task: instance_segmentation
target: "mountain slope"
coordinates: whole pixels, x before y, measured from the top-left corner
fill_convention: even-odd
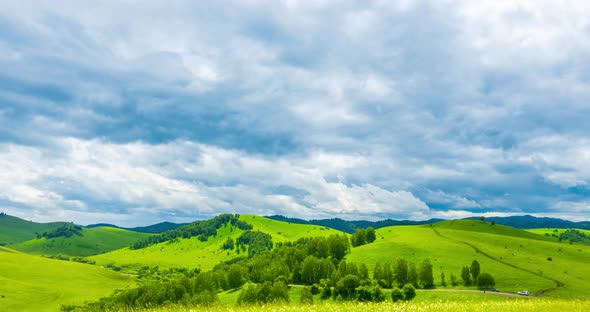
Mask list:
[[[94,255],[118,249],[129,246],[137,241],[150,235],[150,234],[134,232],[122,229],[107,227],[97,227],[95,228],[82,228],[80,235],[75,235],[68,237],[63,236],[51,238],[43,237],[9,245],[9,247],[23,252],[34,254],[53,255],[62,254],[70,256],[87,256]]]
[[[105,223],[91,224],[86,226],[87,228],[104,227],[110,227],[123,229],[136,232],[147,233],[152,233],[152,234],[165,232],[166,231],[175,229],[182,226],[187,225],[187,223],[160,222],[160,223],[144,226],[129,228],[127,228]]]
[[[345,232],[351,234],[355,232],[359,228],[363,228],[372,227],[376,229],[388,226],[403,225],[422,225],[442,221],[442,219],[432,219],[423,221],[401,220],[403,221],[389,219],[374,221],[359,220],[349,221],[337,218],[329,219],[320,219],[306,220],[295,218],[291,218],[279,215],[275,215],[269,216],[267,218],[279,221],[298,224],[305,224],[322,226]]]
[[[106,265],[113,264],[117,266],[127,266],[138,268],[144,265],[155,266],[162,268],[180,267],[197,268],[208,270],[220,263],[241,256],[247,256],[247,252],[242,252],[237,249],[225,250],[221,247],[230,238],[235,241],[244,231],[228,223],[217,230],[217,235],[208,237],[207,241],[201,241],[198,237],[180,238],[152,245],[139,249],[124,248],[107,253],[90,257],[90,259],[95,260],[97,264]],[[263,217],[248,215],[241,215],[238,219],[252,225],[254,231],[260,231],[271,235],[274,243],[296,240],[303,237],[323,236],[342,232],[319,226],[294,224],[273,220]]]
[[[2,213],[0,213],[0,245],[5,245],[17,242],[20,242],[35,238],[37,233],[41,233],[55,230],[57,228],[66,222],[39,223],[28,221]]]
[[[544,292],[550,296],[584,298],[590,291],[590,285],[585,281],[590,272],[586,263],[590,263],[590,250],[588,246],[555,242],[554,239],[516,229],[483,223],[479,221],[457,220],[452,224],[448,221],[426,226],[396,226],[377,229],[377,240],[373,243],[354,248],[346,260],[366,263],[372,271],[376,262],[394,262],[396,258],[402,257],[419,265],[423,259],[429,258],[433,266],[435,284],[440,284],[441,271],[446,274],[446,283],[450,284],[450,275],[454,274],[460,280],[462,266],[469,266],[474,259],[480,263],[482,271],[491,273],[496,280],[496,286],[503,291],[512,292],[525,289],[537,294]]]
[[[100,267],[72,262],[56,260],[25,254],[0,246],[0,311],[58,311],[61,304],[80,304],[87,300],[95,300],[101,297],[109,295],[116,289],[124,288],[135,283],[132,278]]]

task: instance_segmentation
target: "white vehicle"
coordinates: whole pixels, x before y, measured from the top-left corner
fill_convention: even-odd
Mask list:
[[[529,296],[529,292],[527,291],[520,291],[516,294],[524,296]]]

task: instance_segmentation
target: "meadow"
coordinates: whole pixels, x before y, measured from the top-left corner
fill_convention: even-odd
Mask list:
[[[233,311],[248,312],[252,311],[287,312],[296,312],[300,311],[313,312],[349,312],[382,311],[401,312],[422,311],[453,312],[551,312],[557,311],[580,312],[588,311],[589,302],[585,301],[575,300],[543,299],[537,299],[533,300],[486,301],[441,301],[419,302],[404,302],[394,303],[390,302],[376,303],[325,302],[311,305],[267,305],[259,306],[231,307],[221,306],[190,308],[182,307],[169,307],[160,309],[138,310],[133,311],[168,312],[193,312],[197,311],[208,312]]]
[[[59,237],[49,238],[43,237],[30,240],[9,245],[8,247],[24,252],[32,254],[45,255],[53,255],[62,254],[70,256],[87,256],[99,254],[129,246],[138,240],[148,236],[151,234],[142,233],[111,227],[97,227],[93,228],[82,228],[81,232],[81,236],[76,235],[69,237]]]
[[[197,237],[181,238],[173,242],[165,242],[134,250],[128,248],[124,248],[88,258],[101,265],[108,265],[125,266],[132,271],[142,266],[157,266],[164,269],[177,267],[196,268],[203,270],[209,270],[218,264],[241,255],[237,250],[228,251],[220,248],[228,238],[237,239],[244,231],[227,225],[217,230],[217,236],[209,237],[207,241],[200,241]],[[327,236],[336,233],[343,233],[332,229],[311,225],[294,224],[251,215],[242,215],[239,219],[252,225],[254,230],[258,230],[272,235],[274,242],[294,241],[300,238],[307,237]]]
[[[496,281],[496,287],[505,292],[514,292],[526,290],[536,294],[544,293],[550,297],[585,298],[590,292],[590,285],[587,281],[590,271],[587,265],[590,261],[590,247],[583,245],[560,243],[552,238],[512,228],[476,221],[459,220],[437,223],[432,226],[396,226],[377,229],[377,240],[373,243],[354,248],[346,260],[367,263],[371,272],[377,261],[381,263],[392,262],[400,256],[411,262],[420,263],[424,258],[429,258],[433,265],[433,273],[437,287],[441,286],[440,275],[444,272],[448,288],[467,288],[462,283],[454,287],[450,286],[450,275],[454,273],[460,281],[461,268],[470,264],[473,259],[480,263],[482,272],[492,273]]]
[[[57,311],[62,304],[80,304],[87,300],[96,300],[104,296],[109,296],[115,289],[122,289],[135,284],[134,278],[97,266],[65,261],[55,260],[26,254],[0,246],[0,311]]]

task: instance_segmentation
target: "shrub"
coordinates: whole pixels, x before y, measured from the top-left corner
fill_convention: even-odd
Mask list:
[[[404,295],[404,300],[409,301],[413,299],[416,295],[416,291],[415,287],[411,284],[407,284],[403,286],[402,291]]]
[[[397,287],[395,287],[392,291],[391,297],[393,302],[397,302],[403,300],[404,298],[404,294],[401,289],[400,289]]]

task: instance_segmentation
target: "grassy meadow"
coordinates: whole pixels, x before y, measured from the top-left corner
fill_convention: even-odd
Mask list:
[[[590,247],[583,245],[560,243],[551,238],[517,229],[476,221],[460,220],[456,222],[443,222],[429,226],[396,226],[377,229],[377,240],[373,243],[354,248],[346,260],[366,263],[372,271],[376,262],[392,262],[400,256],[418,265],[426,257],[431,260],[436,285],[440,288],[440,276],[443,271],[448,288],[453,288],[450,284],[450,274],[455,274],[460,282],[461,267],[469,265],[474,258],[480,263],[482,272],[492,273],[496,281],[496,287],[505,292],[516,292],[520,290],[526,290],[536,294],[546,292],[547,296],[574,298],[585,298],[590,292],[590,285],[585,278],[590,275]],[[461,282],[456,288],[466,288]],[[565,286],[557,287],[558,282]]]
[[[64,222],[38,223],[25,220],[5,214],[0,214],[0,244],[7,245],[13,243],[20,242],[32,239],[36,237],[36,232],[41,233],[54,230],[65,223]]]
[[[589,302],[577,300],[543,299],[525,300],[521,299],[519,300],[489,301],[473,300],[475,301],[440,301],[418,302],[405,302],[393,303],[389,301],[381,303],[361,303],[339,302],[328,301],[311,305],[272,305],[237,307],[231,307],[221,306],[190,308],[182,307],[169,307],[160,309],[136,310],[137,311],[166,312],[193,312],[197,311],[208,312],[233,311],[250,312],[258,311],[281,312],[296,312],[300,311],[313,312],[345,312],[386,311],[396,312],[425,311],[450,312],[487,312],[491,311],[498,312],[552,312],[557,311],[580,312],[588,311]]]
[[[74,235],[70,237],[41,238],[37,238],[22,242],[9,245],[10,248],[31,254],[48,255],[64,254],[70,256],[87,256],[99,254],[129,246],[138,240],[148,236],[151,234],[142,233],[111,227],[97,227],[95,228],[82,228],[81,232],[82,236]]]
[[[104,296],[110,295],[114,290],[124,288],[135,284],[134,278],[107,269],[79,263],[49,259],[37,256],[26,254],[0,246],[0,311],[58,311],[61,304],[80,304],[87,300],[96,300]]]
[[[227,225],[217,230],[217,236],[209,237],[207,241],[203,242],[196,237],[186,239],[180,238],[175,242],[165,242],[149,246],[145,248],[135,250],[124,248],[107,253],[90,257],[90,259],[95,260],[97,264],[104,265],[113,264],[119,266],[126,266],[132,269],[145,265],[163,268],[183,267],[190,268],[199,268],[203,270],[209,270],[218,264],[238,256],[246,256],[245,252],[241,254],[234,250],[224,250],[220,247],[229,238],[236,240],[244,231]],[[241,215],[240,220],[247,222],[253,226],[254,230],[258,230],[272,235],[274,242],[293,241],[303,237],[312,237],[329,235],[342,232],[319,226],[294,224],[251,215]]]

